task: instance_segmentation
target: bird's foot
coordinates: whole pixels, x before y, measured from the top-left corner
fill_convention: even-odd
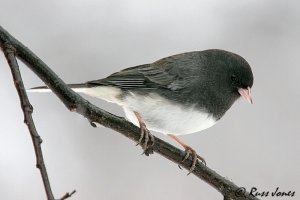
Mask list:
[[[137,144],[137,145],[141,145],[144,151],[143,154],[146,154],[144,155],[149,156],[149,154],[153,154],[153,149],[151,148],[154,144],[154,137],[147,128],[144,121],[143,120],[141,116],[138,112],[134,111],[134,113],[138,120],[140,125],[140,131],[141,135]],[[149,143],[149,139],[150,140],[152,144],[151,145],[147,144]]]
[[[149,154],[153,154],[153,149],[151,148],[154,144],[154,137],[147,128],[145,124],[143,123],[141,123],[140,126],[140,132],[141,134],[138,142],[137,145],[141,145],[144,151],[143,154],[149,156]]]
[[[184,146],[186,154],[184,158],[181,162],[181,164],[186,160],[188,159],[191,154],[192,158],[192,164],[189,170],[189,173],[186,175],[188,175],[194,171],[197,161],[200,160],[206,167],[206,163],[204,158],[198,155],[194,149],[189,146],[185,145],[187,146]],[[179,166],[181,169],[180,165]]]

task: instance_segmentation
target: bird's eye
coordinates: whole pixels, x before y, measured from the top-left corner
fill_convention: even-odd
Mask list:
[[[236,75],[231,75],[231,78],[232,82],[236,82],[237,80],[237,79]]]

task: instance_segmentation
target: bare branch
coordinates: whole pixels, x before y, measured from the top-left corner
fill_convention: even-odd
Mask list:
[[[38,77],[44,81],[47,86],[56,94],[69,110],[74,111],[86,117],[91,122],[97,122],[122,134],[132,140],[138,142],[140,135],[139,128],[135,126],[121,117],[116,116],[95,106],[71,90],[49,67],[32,52],[21,43],[14,38],[0,26],[0,43],[10,42],[16,50],[16,54]],[[195,170],[191,173],[193,174],[213,187],[226,197],[225,199],[238,199],[257,200],[257,198],[250,195],[246,192],[241,195],[236,195],[236,191],[240,189],[234,183],[223,177],[211,169],[198,162],[196,165]],[[192,163],[191,157],[181,164],[182,159],[184,158],[185,152],[156,137],[153,147],[153,151],[178,164],[187,169],[189,169]]]
[[[7,44],[2,45],[2,48],[11,70],[13,77],[14,83],[18,93],[24,115],[24,122],[28,127],[32,140],[33,143],[36,156],[36,166],[40,171],[43,180],[44,186],[47,196],[48,200],[54,200],[54,197],[51,188],[46,169],[43,158],[41,147],[42,140],[37,131],[34,124],[32,117],[33,108],[30,103],[27,96],[23,83],[16,58],[15,57],[15,49],[12,45],[5,43]]]
[[[48,200],[54,200],[54,198],[51,187],[46,168],[43,157],[41,146],[42,140],[35,127],[34,122],[32,118],[33,107],[30,103],[26,93],[22,79],[17,61],[15,55],[15,48],[11,45],[7,43],[1,44],[1,46],[11,70],[15,86],[18,93],[21,105],[24,115],[24,122],[27,126],[32,140],[35,152],[36,158],[36,166],[40,171],[44,186]],[[68,193],[61,199],[65,199],[71,196],[74,192],[74,191],[70,194]]]

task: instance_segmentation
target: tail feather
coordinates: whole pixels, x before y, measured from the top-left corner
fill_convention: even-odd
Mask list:
[[[51,92],[51,89],[48,88],[48,86],[37,86],[39,87],[35,87],[25,90],[28,92],[33,92],[44,93]],[[82,91],[88,87],[89,86],[85,83],[80,83],[82,84],[67,84],[68,86],[76,92],[84,92]]]
[[[110,86],[96,85],[85,83],[81,84],[68,84],[69,87],[75,92],[81,93],[104,100],[109,102],[116,103],[120,105],[122,105],[121,99],[120,99],[122,96],[122,92],[120,88]],[[28,90],[26,91],[29,92],[33,92],[44,93],[51,92],[51,90],[46,86],[38,86],[40,87],[35,87]]]

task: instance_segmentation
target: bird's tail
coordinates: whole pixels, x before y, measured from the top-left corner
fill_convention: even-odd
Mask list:
[[[76,92],[83,92],[83,94],[88,87],[86,83],[81,83],[79,84],[67,84],[70,88]],[[28,89],[27,88],[27,92],[31,92],[44,93],[51,92],[51,88],[50,90],[47,86],[37,86],[39,87],[35,87]]]
[[[79,84],[66,84],[75,92],[82,93],[90,96],[105,100],[106,101],[114,103],[121,105],[120,97],[122,96],[122,92],[120,88],[110,86],[96,85],[96,86],[92,84],[86,83],[83,83]],[[35,87],[27,90],[27,92],[33,92],[44,93],[51,92],[51,90],[46,86],[38,86],[40,87]]]

